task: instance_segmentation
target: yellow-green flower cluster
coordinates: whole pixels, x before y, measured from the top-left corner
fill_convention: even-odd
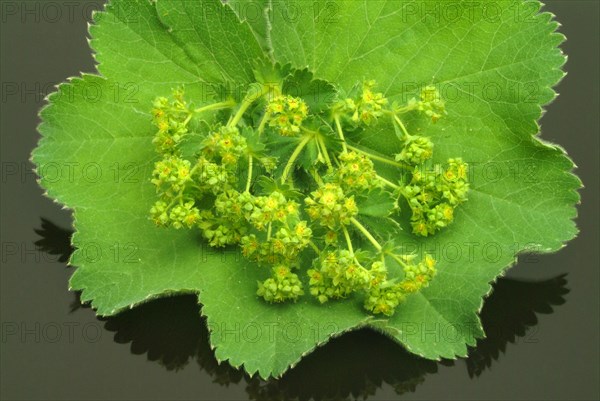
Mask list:
[[[173,227],[178,229],[185,227],[189,228],[200,222],[201,214],[195,204],[195,200],[205,194],[218,194],[230,187],[233,182],[234,175],[222,166],[208,161],[201,156],[194,168],[189,161],[175,156],[168,156],[155,163],[152,181],[155,186],[160,199],[151,207],[151,218],[158,226]]]
[[[436,261],[431,255],[427,255],[417,264],[412,264],[410,260],[404,267],[404,279],[399,283],[399,287],[405,294],[416,292],[429,285],[430,282],[436,274]]]
[[[302,284],[296,273],[291,272],[290,268],[283,265],[275,265],[272,270],[272,276],[263,282],[259,282],[258,285],[257,295],[264,298],[267,302],[278,303],[290,300],[296,301],[304,293],[302,289]]]
[[[391,241],[380,243],[386,232],[373,232],[364,210],[364,223],[358,218],[359,208],[375,188],[381,188],[381,197],[374,200],[378,214],[389,216],[396,209],[391,192],[406,197],[412,213],[411,222],[414,233],[427,236],[452,222],[456,206],[465,201],[468,188],[467,165],[459,159],[450,159],[446,167],[436,165],[431,172],[419,170],[432,157],[433,145],[430,138],[410,135],[399,114],[418,110],[436,121],[445,113],[444,103],[435,87],[429,86],[423,90],[419,101],[413,100],[406,106],[389,105],[385,96],[375,91],[375,81],[365,81],[352,95],[331,107],[329,112],[313,118],[304,99],[282,93],[267,101],[269,89],[280,94],[282,88],[260,84],[259,96],[246,96],[240,104],[230,100],[194,109],[185,101],[182,90],[175,90],[171,98],[156,98],[152,114],[157,131],[153,141],[160,158],[155,164],[151,181],[157,189],[158,199],[150,211],[150,218],[159,226],[197,229],[212,247],[239,246],[244,256],[259,265],[267,265],[272,274],[258,285],[256,295],[271,303],[295,301],[304,294],[303,283],[293,269],[299,269],[308,252],[314,252],[312,268],[307,270],[310,293],[321,303],[361,293],[368,312],[390,316],[408,295],[426,287],[435,275],[435,260],[427,255],[418,263],[414,263],[414,256],[395,255]],[[346,141],[344,131],[350,128],[352,135],[360,135],[364,126],[373,124],[384,115],[390,118],[402,134],[401,143],[403,147],[395,159],[356,148]],[[398,168],[415,166],[410,182],[394,182],[379,176],[373,160]],[[208,129],[193,119],[197,114],[232,108],[230,115],[214,114],[215,125]],[[287,153],[287,147],[277,151],[272,148],[289,141],[273,133],[283,136],[301,136],[287,161],[277,157]],[[394,258],[403,269],[389,272],[385,264]],[[358,249],[356,237],[365,238],[368,249]],[[311,192],[310,187],[311,176],[317,188]],[[271,168],[261,171],[256,168],[268,164]],[[265,109],[254,106],[266,102]],[[240,172],[246,177],[242,180],[237,179]],[[310,120],[310,129],[302,128]],[[304,189],[304,199],[298,197]]]
[[[387,282],[382,285],[373,287],[368,292],[364,304],[364,308],[374,314],[383,314],[387,316],[393,315],[397,306],[406,299],[406,295],[399,289],[398,285],[388,282]]]
[[[379,180],[372,161],[367,157],[356,152],[342,152],[339,156],[339,160],[340,164],[336,171],[336,176],[337,180],[345,191],[361,191],[373,189],[381,186],[381,181]]]
[[[151,181],[156,187],[158,192],[164,193],[172,196],[180,192],[191,179],[191,163],[188,161],[175,156],[168,156],[161,160],[155,163]]]
[[[158,226],[168,226],[169,222],[168,204],[166,202],[159,200],[154,203],[150,210],[150,217],[153,222]]]
[[[444,179],[438,187],[438,190],[442,192],[443,197],[452,205],[456,205],[464,202],[469,188],[468,179],[468,165],[459,158],[452,158],[448,160],[446,168],[443,174]]]
[[[248,221],[259,230],[265,230],[270,223],[274,222],[285,223],[288,219],[293,220],[298,220],[299,204],[292,200],[287,200],[284,195],[277,191],[275,191],[267,196],[259,196],[254,198],[254,208],[248,217]]]
[[[224,247],[228,245],[232,245],[239,244],[244,235],[247,231],[247,226],[241,221],[236,221],[231,219],[226,214],[225,216],[215,215],[211,210],[205,210],[201,212],[201,220],[198,225],[199,228],[211,247]]]
[[[188,118],[191,112],[187,103],[183,98],[183,91],[179,89],[173,90],[173,96],[171,100],[165,97],[159,97],[154,100],[152,112],[153,122],[158,129],[153,141],[158,152],[162,153],[171,154],[176,153],[177,146],[188,132],[187,125]]]
[[[364,81],[362,88],[362,93],[358,99],[345,99],[343,103],[343,108],[351,113],[351,120],[356,123],[362,123],[366,125],[370,125],[383,115],[384,108],[388,103],[388,99],[381,93],[375,93],[373,90],[376,84],[374,80]]]
[[[369,271],[370,273],[370,277],[369,288],[373,288],[378,287],[385,283],[387,279],[387,267],[383,261],[376,261],[373,262]]]
[[[200,212],[198,208],[194,206],[194,201],[188,201],[183,204],[179,204],[174,206],[171,210],[169,214],[169,219],[173,227],[177,229],[185,227],[190,228],[199,223],[200,219]]]
[[[185,227],[189,228],[194,226],[200,221],[200,211],[195,205],[194,199],[183,193],[191,181],[193,172],[189,161],[173,156],[168,156],[160,161],[156,162],[151,182],[155,185],[160,198],[152,207],[150,211],[150,216],[153,222],[159,226],[172,227],[179,229]]]
[[[445,103],[441,97],[437,88],[431,84],[423,88],[420,94],[420,100],[412,99],[409,103],[408,107],[419,111],[431,118],[433,122],[437,122],[442,117],[447,114],[445,107]]]
[[[290,265],[296,264],[299,253],[308,246],[312,237],[312,231],[308,226],[307,222],[300,219],[298,203],[287,199],[279,192],[275,191],[267,196],[254,196],[248,193],[237,193],[231,192],[216,201],[216,210],[228,211],[235,219],[244,221],[257,231],[244,236],[240,239],[243,255],[248,258],[255,261],[268,264],[283,263]]]
[[[395,156],[396,161],[400,161],[413,166],[422,164],[433,156],[433,144],[430,138],[418,136],[409,136],[404,141],[402,151]]]
[[[307,273],[310,279],[310,293],[318,299],[322,303],[326,302],[330,299],[344,298],[354,292],[365,288],[369,283],[371,279],[370,273],[357,262],[352,252],[345,250],[329,251],[318,261],[320,265],[318,269],[309,269]]]
[[[408,255],[396,256],[403,266],[404,277],[399,283],[395,279],[389,280],[386,265],[381,261],[372,262],[370,269],[364,268],[357,260],[354,254],[348,250],[327,251],[322,257],[315,262],[315,267],[307,272],[309,278],[310,292],[321,304],[333,299],[345,298],[356,292],[365,292],[364,308],[374,314],[383,314],[389,316],[393,314],[396,308],[408,295],[426,287],[436,274],[436,260],[427,254],[418,264],[413,263],[415,255]]]
[[[220,163],[225,167],[235,167],[240,157],[247,153],[247,142],[236,127],[221,126],[218,130],[209,134],[203,143],[203,155],[210,160],[214,160]]]
[[[429,285],[436,273],[436,260],[428,254],[417,264],[412,263],[415,255],[404,255],[400,257],[403,264],[404,277],[400,282],[396,283],[391,280],[387,280],[387,275],[384,267],[378,267],[379,276],[373,280],[366,297],[364,307],[374,314],[382,314],[390,316],[394,313],[396,307],[406,299],[407,295],[416,292]],[[377,276],[373,272],[372,276]],[[375,266],[371,269],[374,270]]]
[[[203,157],[199,158],[194,177],[194,183],[199,190],[201,194],[206,193],[218,194],[231,188],[236,181],[235,171],[233,168],[220,164],[208,161]]]
[[[411,223],[414,233],[423,236],[431,235],[440,229],[447,226],[453,221],[455,208],[467,199],[467,194],[469,187],[467,174],[469,166],[460,159],[449,159],[445,169],[440,165],[436,165],[431,171],[423,171],[417,166],[413,172],[411,182],[403,188],[402,192],[407,200],[412,212]]]
[[[302,99],[288,95],[280,95],[273,98],[267,105],[266,111],[270,117],[269,122],[269,126],[276,128],[280,135],[285,136],[297,136],[300,132],[300,127],[308,115],[308,106]]]
[[[313,221],[318,221],[320,225],[333,229],[339,228],[340,225],[346,225],[350,224],[352,218],[356,216],[358,212],[358,208],[355,201],[354,196],[347,197],[339,184],[331,183],[326,183],[310,194],[310,197],[305,198],[306,212]]]
[[[285,263],[289,265],[297,264],[297,259],[301,251],[305,249],[310,243],[312,236],[312,231],[305,221],[299,221],[293,228],[281,227],[269,238],[260,240],[257,234],[252,234],[242,237],[241,241],[242,251],[244,256],[259,263],[271,264],[278,263]]]
[[[200,228],[212,246],[222,246],[238,242],[244,232],[239,221],[229,219],[228,214],[199,209],[195,203],[207,195],[216,196],[218,200],[235,186],[238,159],[247,152],[247,142],[237,128],[220,127],[206,137],[198,154],[189,160],[182,157],[177,147],[179,139],[175,140],[172,147],[165,147],[163,139],[172,134],[170,130],[164,131],[159,124],[159,129],[154,139],[163,144],[156,149],[164,158],[155,163],[151,181],[155,185],[159,198],[150,211],[151,218],[157,225],[179,229],[185,227],[190,228],[196,226]],[[153,112],[156,122],[179,121],[184,126],[188,123],[189,112],[181,91],[175,91],[173,101],[161,97],[154,101],[155,108]]]
[[[247,220],[255,208],[255,197],[248,192],[240,192],[234,189],[229,189],[219,194],[215,199],[214,204],[216,212],[221,215],[226,216],[233,221]]]

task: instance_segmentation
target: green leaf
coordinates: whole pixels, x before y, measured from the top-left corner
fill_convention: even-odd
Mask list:
[[[329,108],[337,99],[337,92],[334,86],[330,83],[324,80],[317,79],[313,79],[313,74],[306,68],[301,70],[295,70],[291,76],[287,77],[283,84],[283,93],[304,99],[312,113],[318,114]]]
[[[278,63],[273,64],[269,61],[262,61],[257,63],[254,69],[254,76],[257,82],[262,84],[269,85],[277,85],[281,87],[284,79],[290,75],[291,71],[291,66],[289,63],[283,66]]]
[[[61,85],[42,112],[41,141],[33,156],[42,185],[51,197],[74,210],[75,225],[73,265],[78,267],[69,284],[102,315],[111,315],[147,300],[176,293],[197,293],[212,332],[210,337],[218,358],[264,377],[280,375],[306,354],[332,337],[366,324],[384,332],[412,352],[430,359],[462,357],[483,333],[477,314],[492,282],[512,264],[521,250],[549,252],[558,250],[577,233],[573,220],[581,181],[570,172],[574,166],[560,147],[540,141],[536,136],[543,105],[555,98],[551,87],[561,79],[564,57],[557,46],[564,40],[550,14],[529,15],[538,2],[509,1],[496,3],[502,12],[495,19],[483,14],[480,7],[455,19],[425,17],[418,11],[420,2],[375,1],[285,2],[251,1],[269,13],[265,18],[243,18],[237,0],[223,6],[219,0],[190,2],[160,0],[156,2],[115,0],[96,16],[90,31],[101,77],[86,75]],[[196,232],[155,228],[146,215],[156,196],[149,178],[156,157],[151,143],[154,132],[148,110],[155,96],[168,94],[173,87],[184,86],[190,99],[206,99],[207,86],[230,84],[246,86],[252,82],[255,63],[266,58],[314,74],[311,80],[326,80],[346,92],[361,79],[375,79],[384,95],[400,102],[414,96],[420,86],[433,83],[446,92],[448,116],[434,125],[420,126],[408,118],[408,131],[425,130],[435,143],[435,163],[459,155],[471,165],[470,201],[458,208],[452,228],[422,240],[398,229],[394,241],[405,249],[433,253],[439,261],[437,277],[426,290],[409,297],[390,320],[366,315],[358,298],[321,305],[306,295],[297,304],[269,305],[256,298],[256,280],[264,280],[268,273],[243,260],[236,250],[215,251],[207,247]],[[392,126],[383,121],[353,137],[356,145],[390,157],[400,149]],[[392,180],[391,170],[377,162],[379,172]],[[466,94],[450,99],[448,94]],[[382,212],[373,206],[372,215]]]
[[[176,44],[183,49],[188,57],[201,68],[205,79],[214,82],[230,81],[237,83],[252,82],[254,77],[251,62],[266,58],[247,24],[239,21],[234,12],[228,7],[217,1],[157,0],[156,5],[158,17],[168,30]]]
[[[393,212],[395,205],[395,198],[390,192],[382,190],[375,190],[357,197],[357,205],[359,210],[359,214],[368,217],[387,217]]]
[[[378,240],[385,242],[396,237],[398,232],[401,228],[399,224],[394,218],[392,214],[394,211],[396,200],[392,194],[383,190],[375,190],[370,192],[366,195],[358,196],[356,200],[359,211],[359,219],[371,232],[376,234]]]
[[[206,133],[210,131],[210,125],[203,121],[198,123],[195,129],[190,129],[190,131],[182,140],[179,146],[181,153],[184,158],[191,159],[197,155],[199,149],[203,146],[203,142],[206,137]]]
[[[282,193],[287,199],[291,199],[302,200],[303,195],[300,191],[293,190],[289,184],[282,184],[269,177],[262,176],[257,179],[257,184],[260,188],[260,193],[267,195],[271,193],[276,191]]]
[[[227,0],[226,4],[230,6],[232,10],[236,13],[240,21],[246,21],[249,25],[257,41],[261,46],[264,52],[269,55],[272,60],[272,55],[270,33],[269,14],[272,6],[271,4],[271,0]]]

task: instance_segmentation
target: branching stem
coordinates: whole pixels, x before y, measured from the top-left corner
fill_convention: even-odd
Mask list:
[[[282,185],[286,181],[289,174],[297,158],[301,152],[307,144],[314,137],[311,135],[305,135],[301,141],[297,146],[291,156],[286,165],[282,174],[282,180],[281,178]]]
[[[403,123],[400,119],[395,113],[393,116],[394,120],[399,126],[403,132],[407,139],[412,136],[409,135],[407,130]]]
[[[412,169],[407,165],[393,160],[393,159],[382,156],[376,155],[358,148],[350,145],[347,145],[348,148],[356,152],[364,155],[374,160],[391,165],[397,167],[409,170]]]
[[[317,142],[325,159],[325,161],[329,169],[329,170],[333,170],[333,166],[330,158],[328,152],[327,148],[322,138],[319,136],[317,140]]]
[[[313,250],[314,250],[317,255],[320,255],[321,253],[320,249],[317,246],[312,240],[309,240],[309,244]]]
[[[266,112],[265,113],[260,123],[257,131],[259,136],[263,133],[265,126],[270,117],[270,113]]]
[[[348,231],[346,227],[342,225],[343,232],[347,243],[348,249],[350,251],[351,255],[354,255],[354,252],[352,244]]]
[[[369,240],[378,251],[380,251],[384,248],[379,243],[372,235],[359,221],[354,218],[351,218],[351,221],[354,226]]]
[[[342,145],[344,152],[347,152],[347,146],[343,132],[340,122],[339,116],[337,114],[334,118],[336,127],[339,137],[342,142]]]
[[[253,156],[250,154],[248,157],[248,172],[247,181],[246,185],[245,192],[249,192],[251,184],[253,171]]]
[[[268,93],[269,89],[267,86],[263,86],[263,87],[259,93],[252,97],[246,96],[242,102],[239,109],[235,115],[229,123],[228,126],[236,126],[241,119],[243,115],[252,104],[263,96]]]
[[[234,100],[226,100],[228,101],[220,102],[201,107],[194,109],[190,113],[184,121],[183,124],[185,127],[189,123],[195,114],[204,113],[202,112],[218,110],[232,107],[236,104]]]
[[[395,260],[404,268],[408,267],[407,263],[401,259],[401,258],[396,255],[392,253],[388,254]]]
[[[234,100],[227,100],[227,101],[216,103],[198,108],[192,111],[195,113],[200,113],[208,111],[223,109],[232,107],[236,104]]]
[[[322,179],[314,167],[310,171],[311,176],[312,176],[316,183],[320,186],[324,185],[324,183]]]
[[[384,178],[379,175],[377,175],[377,178],[383,182],[386,185],[396,190],[400,189],[401,187]]]

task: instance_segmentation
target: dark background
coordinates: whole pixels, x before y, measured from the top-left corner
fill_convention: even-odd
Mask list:
[[[54,11],[35,1],[2,2],[1,29],[1,160],[2,164],[1,219],[1,318],[2,324],[0,380],[1,399],[223,399],[236,400],[286,397],[358,397],[371,393],[370,399],[413,399],[599,399],[599,259],[598,255],[599,73],[599,3],[595,1],[549,1],[545,8],[556,15],[568,40],[562,47],[569,58],[566,77],[558,87],[559,97],[548,109],[541,122],[543,138],[563,145],[579,167],[577,173],[586,185],[579,208],[579,236],[557,254],[531,257],[519,262],[497,285],[482,314],[490,336],[465,360],[437,363],[415,359],[385,338],[365,330],[338,339],[317,352],[280,381],[264,382],[250,379],[226,365],[216,366],[193,297],[181,297],[152,303],[113,319],[99,320],[90,308],[80,307],[75,294],[66,291],[70,270],[64,263],[68,255],[70,213],[44,196],[36,183],[28,158],[38,139],[36,127],[44,95],[68,77],[95,70],[86,38],[90,12],[101,7],[101,2],[58,2],[63,17],[57,19]],[[20,9],[17,14],[10,13],[10,3]],[[23,15],[22,7],[32,11]]]

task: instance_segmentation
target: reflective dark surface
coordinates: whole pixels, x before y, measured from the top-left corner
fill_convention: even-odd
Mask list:
[[[85,37],[90,11],[99,8],[102,2],[74,2],[72,19],[63,4],[64,17],[52,23],[49,7],[45,18],[13,16],[2,2],[1,47],[2,115],[0,119],[2,170],[0,304],[2,326],[0,362],[0,398],[5,399],[176,399],[236,400],[305,399],[491,399],[598,399],[599,262],[598,253],[598,1],[550,1],[546,8],[556,14],[568,39],[563,48],[569,56],[568,75],[557,88],[561,95],[551,106],[542,120],[543,138],[564,145],[579,167],[578,173],[586,184],[579,209],[580,236],[557,254],[522,258],[506,277],[498,280],[481,313],[488,337],[477,344],[466,360],[432,362],[410,355],[382,334],[362,329],[335,339],[310,355],[280,380],[261,381],[214,359],[195,297],[183,296],[157,300],[109,319],[98,319],[90,308],[81,305],[76,294],[68,291],[71,222],[70,213],[41,194],[27,158],[37,141],[38,110],[43,104],[43,95],[59,82],[82,71],[93,72],[94,64]],[[34,9],[36,1],[14,2]]]
[[[426,375],[437,373],[438,365],[451,366],[455,361],[436,362],[413,356],[384,335],[369,329],[360,329],[335,339],[306,357],[299,364],[280,379],[266,381],[250,377],[241,370],[233,368],[226,362],[219,364],[210,347],[208,333],[204,318],[200,318],[200,307],[194,294],[155,300],[113,317],[102,319],[104,330],[113,334],[114,341],[119,344],[129,344],[132,355],[145,355],[148,361],[156,362],[168,371],[177,371],[192,363],[196,363],[219,385],[239,384],[244,387],[250,399],[263,400],[295,399],[306,400],[365,398],[376,394],[384,382],[399,395],[416,390],[426,379]],[[476,347],[471,349],[466,362],[468,375],[472,377],[484,374],[504,353],[508,344],[517,342],[521,338],[527,340],[528,331],[538,323],[537,314],[553,313],[555,306],[562,305],[568,292],[566,274],[542,281],[529,281],[501,278],[493,285],[493,292],[486,301],[480,316],[488,337],[479,341]],[[72,250],[69,239],[72,232],[57,226],[43,217],[40,228],[34,231],[43,238],[35,242],[46,253],[59,256],[60,261],[67,260]],[[81,304],[77,293],[73,293],[72,311],[80,307],[88,308]]]

